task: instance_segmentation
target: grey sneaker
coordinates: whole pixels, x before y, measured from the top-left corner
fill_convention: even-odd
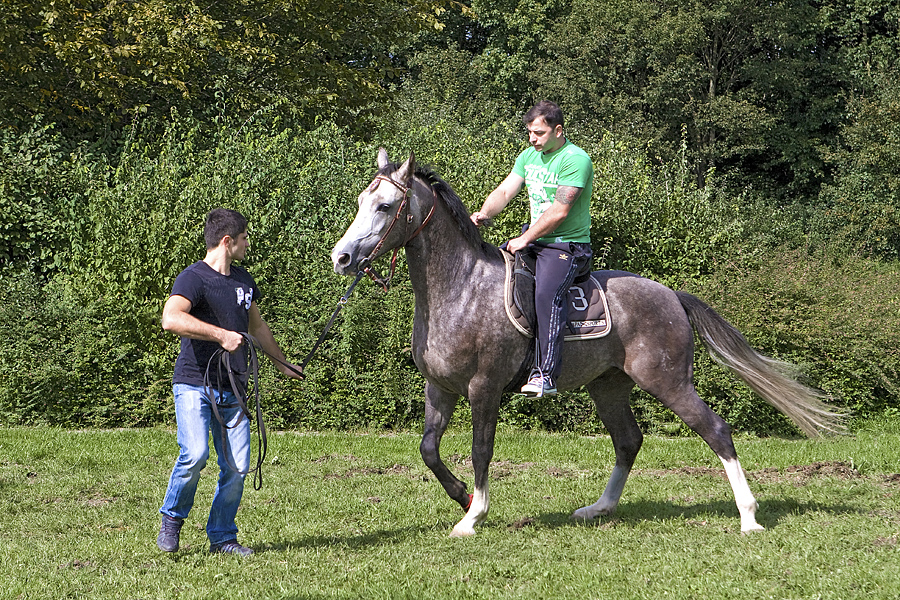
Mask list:
[[[235,554],[243,557],[251,555],[255,552],[247,547],[240,545],[235,539],[217,544],[212,544],[210,547],[210,553],[215,554],[221,553],[224,554]]]
[[[557,390],[549,377],[545,376],[535,375],[521,388],[521,393],[530,396],[539,397],[555,395],[557,394]]]
[[[162,515],[162,520],[159,534],[157,540],[157,546],[162,550],[166,552],[174,552],[178,550],[180,533],[183,523],[183,519],[179,519],[173,518],[167,515]]]

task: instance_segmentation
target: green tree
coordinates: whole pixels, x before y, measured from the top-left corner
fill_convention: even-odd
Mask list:
[[[837,239],[849,250],[871,256],[896,260],[900,258],[900,88],[896,73],[885,77],[876,94],[854,96],[849,103],[850,121],[843,130],[844,147],[828,156],[838,171],[834,184],[823,186],[820,196],[823,205],[813,224],[820,235]]]
[[[323,116],[348,124],[384,102],[384,82],[395,76],[390,49],[421,29],[434,26],[444,0],[388,0],[384,2],[313,0],[224,0],[205,4],[194,0],[3,0],[0,23],[0,113],[7,125],[39,112],[56,121],[97,128],[104,123],[121,121],[139,111],[167,115],[171,107],[200,114],[217,113],[225,102],[238,113],[247,113],[269,104],[280,103],[310,123]]]

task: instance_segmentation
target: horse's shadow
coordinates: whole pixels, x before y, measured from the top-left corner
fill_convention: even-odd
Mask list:
[[[512,524],[490,518],[482,527],[514,530],[534,526],[553,529],[570,527],[635,527],[653,520],[679,519],[688,522],[703,522],[710,516],[715,516],[734,519],[734,530],[739,529],[739,514],[734,503],[725,500],[683,505],[668,501],[638,500],[622,503],[614,514],[587,521],[571,519],[571,512],[544,512],[532,517],[526,515]],[[436,531],[449,531],[455,522],[448,521],[429,525],[377,530],[354,535],[313,535],[294,540],[286,539],[278,540],[254,547],[258,553],[280,553],[291,550],[343,546],[349,549],[360,549],[403,542]],[[788,499],[774,499],[761,503],[757,516],[758,522],[768,529],[776,527],[786,516],[822,512],[834,515],[862,513],[860,508],[844,504],[829,504],[817,502],[804,502]]]
[[[550,512],[539,514],[529,520],[543,527],[554,528],[579,526],[598,527],[613,525],[635,526],[652,520],[681,519],[687,521],[697,521],[709,516],[714,516],[734,519],[734,527],[738,530],[740,516],[734,502],[724,500],[682,505],[669,501],[637,500],[620,504],[614,514],[586,521],[571,518],[572,512]],[[774,499],[761,502],[756,515],[758,523],[767,529],[777,526],[786,516],[822,512],[834,515],[863,513],[860,508],[844,504],[829,504],[818,502],[803,502],[790,499]],[[507,527],[518,528],[515,523]]]
[[[406,527],[395,529],[382,529],[355,535],[313,535],[294,540],[284,539],[265,544],[255,548],[257,552],[282,552],[291,550],[341,546],[354,549],[385,545],[402,542],[412,538],[415,538],[435,530],[435,526],[424,526]]]

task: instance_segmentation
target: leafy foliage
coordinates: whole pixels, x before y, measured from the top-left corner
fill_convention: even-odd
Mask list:
[[[519,114],[537,98],[549,96],[563,104],[569,137],[593,156],[596,176],[592,236],[598,267],[626,269],[700,294],[734,320],[760,349],[802,364],[812,380],[863,416],[890,411],[898,396],[894,333],[890,321],[898,247],[898,6],[891,0],[669,3],[549,0],[366,2],[219,2],[201,5],[191,0],[90,3],[79,0],[8,1],[0,20],[0,283],[16,297],[0,310],[0,333],[11,342],[0,351],[0,417],[5,423],[144,424],[170,420],[169,382],[176,341],[158,329],[160,307],[177,272],[202,256],[201,219],[214,206],[236,207],[250,217],[253,249],[247,263],[265,293],[260,307],[290,357],[305,355],[348,282],[333,275],[327,253],[354,213],[353,199],[371,176],[378,144],[400,160],[410,152],[437,169],[473,210],[505,175],[526,141]],[[303,385],[263,372],[272,424],[315,427],[406,426],[421,416],[421,379],[408,359],[411,295],[402,258],[395,286],[388,294],[362,284],[311,364]],[[790,433],[790,427],[700,353],[695,374],[703,396],[742,430]],[[543,403],[510,397],[502,413],[508,422],[527,427],[596,432],[589,399],[579,391]],[[513,202],[483,234],[496,245],[517,234],[527,215],[525,200]],[[679,431],[665,410],[641,393],[633,399],[640,422],[648,430]],[[856,285],[839,287],[827,278],[831,267],[854,273]]]
[[[72,222],[78,222],[83,193],[73,172],[71,163],[61,150],[60,142],[51,125],[44,124],[38,117],[27,132],[17,135],[8,130],[0,131],[0,273],[14,273],[31,272],[46,274],[63,263],[67,254],[69,242],[68,235]]]
[[[841,242],[848,251],[890,259],[900,259],[900,88],[895,77],[889,77],[875,97],[857,97],[850,103],[852,123],[845,130],[846,148],[831,154],[831,160],[839,169],[834,185],[824,186],[819,196],[824,205],[814,226],[820,231],[829,233]]]
[[[740,256],[721,265],[715,276],[694,290],[744,332],[751,344],[764,353],[803,366],[810,383],[833,396],[836,403],[849,408],[860,418],[885,412],[895,406],[900,389],[900,319],[900,274],[896,263],[879,264],[851,255],[787,250],[742,262]],[[727,420],[739,428],[754,431],[785,431],[783,417],[753,399],[748,391],[716,368],[708,368],[708,358],[704,355],[697,370],[697,388]]]
[[[210,109],[225,101],[244,117],[260,106],[279,104],[299,114],[307,125],[324,116],[349,124],[385,98],[382,81],[396,76],[389,50],[420,29],[436,26],[435,16],[443,10],[441,0],[358,2],[260,0],[252,2],[237,0],[202,3],[191,0],[144,0],[98,3],[77,0],[8,0],[0,17],[0,109],[6,124],[39,112],[57,121],[95,129],[93,136],[126,117],[147,113],[165,117],[173,107],[211,116]]]

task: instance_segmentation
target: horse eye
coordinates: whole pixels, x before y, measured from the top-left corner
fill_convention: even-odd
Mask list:
[[[386,212],[390,210],[391,206],[389,203],[383,203],[378,206],[377,211],[380,212]]]

